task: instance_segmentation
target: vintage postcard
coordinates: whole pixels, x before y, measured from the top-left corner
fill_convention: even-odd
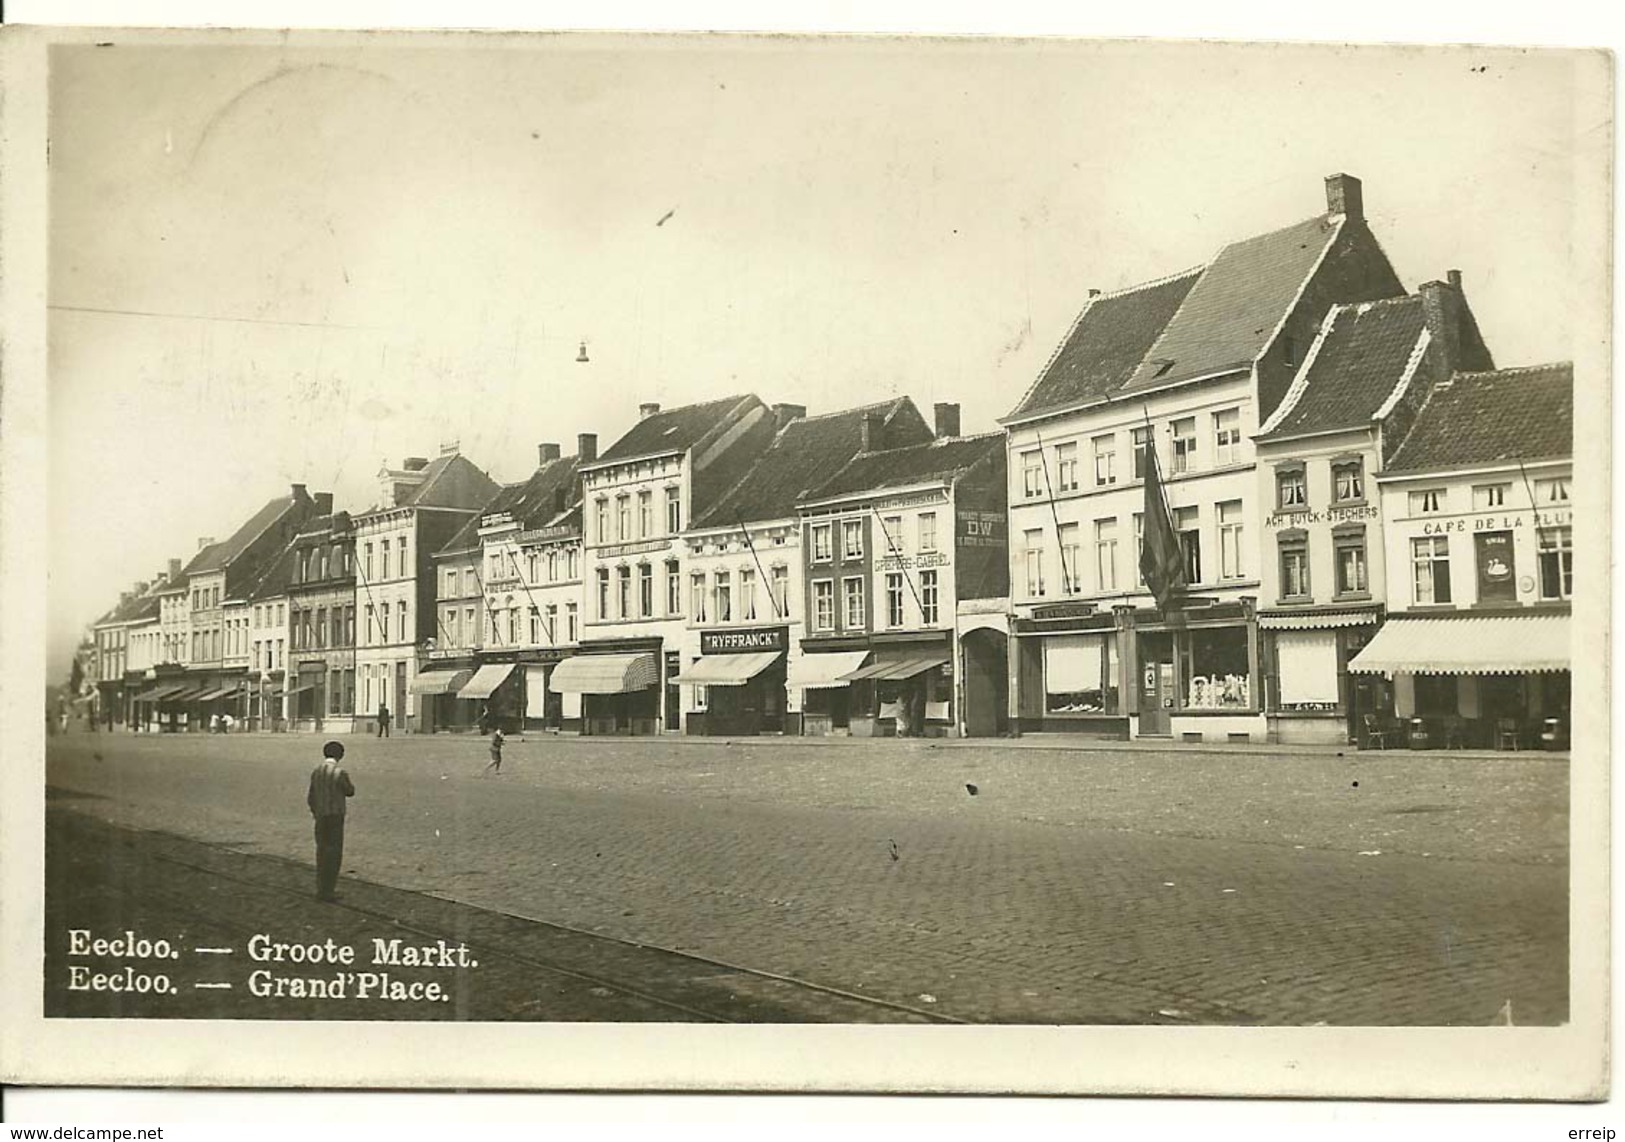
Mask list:
[[[7,1081],[130,1085],[1098,1093],[1583,1099],[1606,1094],[1612,58],[1598,51],[987,38],[10,30],[4,41],[3,358],[5,1013],[0,1069]]]

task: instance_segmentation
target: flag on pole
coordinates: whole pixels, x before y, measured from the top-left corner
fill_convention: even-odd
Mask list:
[[[1146,473],[1144,485],[1144,509],[1140,559],[1140,567],[1144,580],[1156,599],[1159,611],[1167,614],[1179,609],[1186,586],[1184,553],[1164,493],[1154,438],[1152,434],[1146,445]]]

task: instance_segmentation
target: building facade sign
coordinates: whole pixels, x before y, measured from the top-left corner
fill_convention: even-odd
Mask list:
[[[1490,515],[1433,520],[1426,521],[1421,529],[1423,535],[1438,535],[1454,533],[1476,533],[1506,531],[1533,525],[1539,527],[1572,526],[1572,512],[1568,510],[1528,511],[1515,514]]]
[[[705,630],[700,632],[700,650],[702,655],[749,653],[769,651],[785,651],[788,645],[788,627],[778,627],[735,630]]]
[[[959,532],[958,541],[964,547],[1001,547],[1005,545],[1006,519],[1003,513],[972,510],[959,510],[956,514]]]
[[[1289,512],[1276,512],[1266,517],[1265,526],[1272,529],[1289,528],[1301,528],[1316,524],[1341,524],[1377,520],[1380,509],[1375,505],[1334,507],[1321,510]]]
[[[885,571],[924,569],[946,566],[949,560],[945,552],[935,551],[916,555],[898,554],[886,554],[877,561],[878,568]]]

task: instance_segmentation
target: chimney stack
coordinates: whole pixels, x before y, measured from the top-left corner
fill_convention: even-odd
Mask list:
[[[958,437],[961,433],[960,407],[958,403],[949,403],[939,402],[934,404],[935,435],[940,439]]]
[[[785,403],[775,403],[771,408],[776,430],[781,430],[795,420],[805,418],[808,412],[805,405]]]
[[[1088,291],[1088,297],[1092,299],[1100,296],[1101,292],[1098,288],[1090,288]]]
[[[1460,274],[1451,270],[1452,281],[1448,284],[1436,280],[1423,283],[1418,290],[1423,300],[1425,322],[1432,339],[1439,347],[1446,377],[1460,368],[1462,312],[1463,301],[1459,286]]]
[[[182,567],[182,561],[178,558],[171,558],[168,562],[168,568],[167,581],[172,582],[180,578]]]
[[[561,458],[561,446],[557,443],[541,443],[538,447],[538,459],[539,465],[545,465]]]
[[[204,536],[198,538],[198,550],[200,551],[212,545],[215,541],[213,537]]]
[[[860,451],[865,452],[881,451],[884,447],[884,428],[882,415],[877,412],[868,412],[863,415],[861,426],[861,442]]]
[[[308,498],[306,485],[302,483],[295,483],[291,484],[291,496],[296,500],[300,500]]]
[[[1363,197],[1361,180],[1344,172],[1325,177],[1327,213],[1331,215],[1344,215],[1353,220],[1363,219]]]
[[[1455,290],[1459,294],[1462,290],[1462,272],[1458,269],[1452,269],[1447,271],[1447,281],[1450,287]]]
[[[404,469],[409,472],[417,472],[422,471],[427,468],[429,462],[428,458],[422,457],[407,457],[403,464]]]
[[[321,515],[331,515],[333,506],[333,493],[329,492],[316,493],[313,498],[316,514]]]
[[[128,603],[132,596],[131,591],[122,591],[120,594],[120,606],[124,605]]]
[[[578,463],[590,463],[596,460],[598,454],[596,433],[579,433],[578,438],[577,455]]]
[[[661,407],[658,402],[644,402],[639,405],[639,419],[645,419],[660,412]]]

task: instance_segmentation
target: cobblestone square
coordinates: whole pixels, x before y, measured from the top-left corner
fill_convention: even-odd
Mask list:
[[[1034,748],[1032,743],[580,739],[546,736],[511,742],[500,777],[483,777],[485,744],[469,736],[347,738],[356,787],[343,877],[425,900],[442,900],[883,1002],[934,1017],[976,1022],[1420,1025],[1557,1024],[1568,1018],[1567,757],[1549,755],[1154,750],[1141,747]],[[222,852],[312,862],[303,786],[322,739],[307,735],[173,736],[74,734],[51,741],[47,780],[71,813],[200,842]],[[762,1009],[754,1018],[854,1018],[837,1005],[797,1017]],[[506,1011],[524,1007],[504,976]]]

